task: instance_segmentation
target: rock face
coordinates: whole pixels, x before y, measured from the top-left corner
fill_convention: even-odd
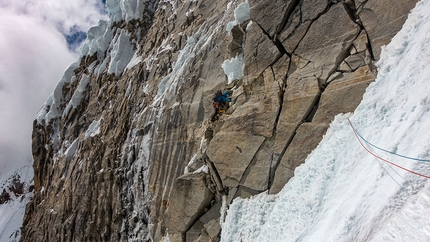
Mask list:
[[[379,59],[381,46],[388,43],[401,27],[417,0],[403,0],[400,7],[384,0],[366,1],[362,0],[326,1],[305,0],[247,1],[155,1],[119,0],[108,1],[109,19],[90,29],[79,61],[71,65],[36,119],[33,128],[34,181],[35,195],[27,206],[21,241],[160,241],[168,236],[171,241],[218,241],[226,206],[236,197],[247,197],[266,191],[277,194],[294,174],[294,170],[318,144],[335,114],[354,111],[369,83],[375,79],[376,70],[373,62]],[[208,122],[213,112],[211,96],[218,89],[233,90],[231,108],[214,123]]]
[[[170,203],[166,212],[167,216],[167,225],[169,233],[172,236],[185,237],[185,232],[187,232],[199,217],[200,217],[205,213],[204,209],[209,206],[211,202],[214,198],[214,194],[209,190],[207,180],[209,177],[204,173],[198,173],[194,174],[187,174],[177,178],[174,184],[169,199]]]

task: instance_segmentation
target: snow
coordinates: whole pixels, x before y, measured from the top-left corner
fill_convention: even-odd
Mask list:
[[[122,74],[125,69],[129,69],[142,61],[140,57],[135,55],[136,51],[134,47],[136,43],[135,40],[131,41],[131,35],[135,33],[139,39],[139,29],[133,33],[129,33],[123,29],[118,30],[115,26],[120,22],[129,22],[135,19],[143,19],[148,17],[148,12],[154,12],[157,4],[148,0],[140,1],[142,0],[106,0],[106,5],[109,17],[108,21],[100,20],[97,26],[91,27],[88,31],[87,41],[82,46],[80,52],[80,59],[86,56],[91,56],[97,53],[97,58],[101,63],[95,68],[93,73],[100,75],[107,69],[109,74],[113,73],[118,77]],[[105,53],[109,53],[108,57]]]
[[[142,18],[143,13],[145,9],[145,7],[144,2],[147,2],[148,0],[145,1],[139,0],[128,0],[124,1],[121,1],[121,7],[124,11],[122,12],[124,13],[123,16],[124,20],[128,22],[134,19],[138,19]]]
[[[109,19],[113,22],[118,22],[122,20],[122,11],[120,7],[120,1],[116,0],[106,0],[106,6],[108,11]]]
[[[244,65],[244,53],[238,53],[235,57],[224,61],[222,67],[228,79],[228,84],[232,83],[235,79],[240,79],[243,77]],[[250,19],[250,9],[249,5],[248,0],[238,5],[234,12],[234,16],[235,20],[228,23],[226,27],[227,32],[230,34],[234,26],[241,24],[246,21]],[[229,3],[227,6],[227,11],[231,6]]]
[[[168,232],[167,231],[165,237],[162,237],[161,241],[166,242],[170,242],[170,240]]]
[[[206,149],[207,145],[207,139],[203,136],[200,141],[200,143],[199,147],[197,151],[192,157],[185,168],[184,169],[184,174],[185,174],[189,173],[189,166],[193,164],[197,159],[197,157],[201,157]],[[205,172],[207,168],[201,168],[200,167],[199,172],[201,171]],[[198,172],[193,172],[196,173]],[[206,173],[208,173],[207,171]]]
[[[234,2],[229,2],[227,5],[227,10],[228,10],[232,7],[233,3]]]
[[[158,56],[164,52],[172,49],[174,49],[170,46],[169,41],[172,41],[174,37],[174,35],[170,35],[172,36],[168,37],[162,41],[161,45],[154,51],[156,53],[153,53],[147,54],[146,58],[142,61],[146,64],[146,70],[150,71],[154,65],[154,63],[157,59],[158,61]],[[180,33],[178,34],[182,36],[182,33]]]
[[[203,165],[203,166],[193,172],[193,174],[202,173],[210,174],[209,173],[209,169],[207,165]]]
[[[131,79],[130,78],[129,83],[126,90],[125,96],[128,98],[129,98],[129,96],[132,90],[133,79]]]
[[[180,52],[176,61],[172,67],[172,72],[165,76],[160,82],[158,86],[158,91],[154,103],[158,103],[166,97],[166,96],[171,97],[175,95],[178,87],[182,84],[183,80],[183,74],[186,70],[187,65],[191,62],[198,52],[204,47],[207,42],[211,39],[212,35],[208,36],[209,30],[208,33],[203,33],[205,27],[204,23],[193,36],[189,36],[186,44]],[[168,48],[164,48],[165,51]]]
[[[227,32],[230,33],[233,27],[236,25],[242,24],[244,22],[250,19],[250,7],[248,1],[249,0],[246,0],[246,1],[238,5],[238,6],[234,11],[234,16],[235,20],[228,23],[226,27]],[[228,5],[227,8],[228,10],[230,7],[230,5]]]
[[[75,139],[72,143],[67,149],[64,154],[65,154],[66,158],[66,160],[70,160],[74,155],[75,154],[78,147],[78,142],[79,138]]]
[[[134,19],[141,19],[146,9],[147,10],[154,11],[153,7],[153,3],[148,0],[106,0],[106,5],[108,12],[109,17],[111,22],[119,22],[123,20],[128,22]]]
[[[172,10],[176,10],[177,9],[177,5],[176,1],[172,0],[163,0],[164,3],[169,3],[171,5],[172,9]]]
[[[19,229],[22,225],[25,209],[26,206],[33,194],[34,193],[28,193],[24,195],[20,195],[16,197],[13,192],[10,192],[11,199],[8,203],[0,204],[0,241],[19,241],[21,233]],[[31,164],[29,164],[22,167],[15,167],[15,169],[9,169],[15,173],[3,174],[0,177],[0,188],[3,188],[10,184],[8,181],[15,175],[13,174],[19,174],[20,178],[20,181],[25,183],[24,188],[27,192],[29,187],[32,183],[33,175],[33,170]],[[0,189],[0,194],[4,190]]]
[[[194,8],[190,9],[184,14],[187,16],[187,17],[194,12]]]
[[[184,174],[188,174],[189,172],[189,166],[193,164],[196,160],[197,154],[194,154],[193,156],[188,163],[186,167],[185,165],[184,172]]]
[[[81,104],[82,100],[85,96],[85,94],[87,87],[90,81],[90,76],[86,75],[83,75],[78,85],[69,102],[65,108],[62,115],[63,118],[66,117],[72,108],[76,108]]]
[[[251,27],[253,23],[253,22],[251,19],[246,26],[245,31],[249,31],[249,30]]]
[[[77,61],[68,67],[65,72],[62,78],[57,85],[53,92],[48,98],[44,105],[41,109],[36,116],[36,121],[40,124],[44,121],[48,123],[53,119],[59,117],[61,114],[61,109],[60,105],[62,104],[63,100],[63,87],[68,85],[74,82],[76,78],[74,71],[79,65]]]
[[[225,222],[225,217],[228,209],[227,196],[228,195],[222,195],[222,202],[220,210],[220,224],[221,228],[223,225],[224,220]]]
[[[113,42],[115,43],[110,53],[111,61],[108,68],[108,73],[114,73],[118,77],[120,76],[133,57],[135,51],[133,46],[130,42],[130,36],[125,30],[121,30],[120,33]]]
[[[242,78],[243,74],[244,66],[244,55],[245,54],[241,53],[236,55],[237,56],[231,59],[223,61],[222,67],[228,79],[228,84],[232,83],[234,80],[238,80]]]
[[[101,75],[106,69],[108,62],[109,64],[110,58],[105,58],[101,64],[96,68],[94,73],[98,75]]]
[[[113,31],[109,27],[109,23],[104,20],[100,20],[97,26],[92,27],[88,30],[86,42],[83,44],[80,50],[80,56],[92,55],[97,52],[98,58],[104,57],[104,54],[108,48],[111,41],[113,37]]]
[[[127,70],[131,69],[135,66],[141,62],[142,62],[142,60],[141,56],[138,55],[138,51],[136,51],[126,67],[125,70]]]
[[[94,120],[90,125],[86,131],[85,134],[85,139],[96,136],[96,135],[100,134],[100,123],[103,118],[100,118],[98,121]]]
[[[391,153],[422,159],[430,159],[430,92],[430,70],[427,66],[430,62],[430,17],[427,13],[430,9],[430,1],[421,1],[411,13],[402,29],[382,51],[379,63],[377,80],[368,87],[362,101],[353,114],[341,114],[335,117],[323,139],[318,146],[307,158],[305,163],[296,169],[295,175],[278,194],[270,195],[263,193],[248,199],[236,198],[228,209],[225,221],[222,225],[221,241],[425,241],[430,241],[430,183],[427,179],[390,165],[367,152],[360,144],[348,121],[349,117],[354,128],[369,142],[390,152],[384,152],[366,145],[370,151],[387,160],[412,171],[430,176],[430,163],[404,158]]]

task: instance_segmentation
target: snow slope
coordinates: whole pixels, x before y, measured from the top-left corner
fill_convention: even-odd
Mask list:
[[[7,241],[11,242],[14,241],[19,241],[21,233],[20,228],[22,225],[26,206],[33,194],[32,192],[29,192],[29,188],[32,184],[33,176],[33,169],[30,163],[21,167],[12,167],[9,171],[5,173],[0,176],[0,193],[1,195],[4,191],[9,193],[10,197],[9,201],[0,205],[0,242]],[[16,194],[9,188],[12,186],[12,182],[13,178],[18,178],[18,176],[21,183],[23,183],[23,188],[24,194]]]
[[[398,168],[385,161],[390,161],[404,168],[430,177],[430,67],[430,14],[430,0],[421,0],[411,13],[403,28],[383,50],[378,66],[378,75],[376,81],[369,86],[361,103],[353,114],[341,114],[336,117],[320,144],[308,157],[305,163],[296,169],[295,175],[279,194],[273,195],[261,194],[249,199],[235,199],[227,212],[226,219],[222,226],[222,241],[400,241],[430,241],[430,184],[429,179]],[[356,130],[366,141],[360,139],[362,146],[349,123],[348,117]],[[379,159],[369,153],[366,149],[384,159]],[[411,159],[407,157],[417,158],[422,160]]]

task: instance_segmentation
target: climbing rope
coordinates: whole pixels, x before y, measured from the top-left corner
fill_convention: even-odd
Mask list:
[[[390,177],[399,187],[401,187],[400,183],[394,178],[388,170],[386,170],[389,169],[395,173],[399,177],[405,180],[405,178],[397,172],[397,170],[393,168],[393,166],[382,161],[375,157],[372,158],[374,159],[378,162],[380,166]],[[369,147],[369,149],[373,152],[375,151],[371,148],[373,147]],[[387,169],[384,167],[385,164],[387,166]]]
[[[404,158],[419,161],[426,162],[430,162],[430,160],[426,159],[421,159],[407,156],[399,154],[396,153],[379,147],[366,140],[352,125],[350,121],[351,126],[354,131],[364,142],[377,149],[394,155]]]
[[[426,178],[430,179],[430,176],[424,175],[408,169],[392,162],[381,157],[370,151],[363,143],[360,138],[360,137],[354,128],[351,122],[348,117],[348,121],[357,139],[363,148],[369,153],[375,157],[387,163],[397,167],[401,169],[416,175]]]
[[[394,178],[387,170],[383,165],[383,164],[379,159],[375,158],[377,160],[381,167],[390,177],[400,188],[401,186]],[[388,165],[389,168],[391,168],[391,170],[395,171],[396,175],[397,173],[399,177],[404,178],[396,172],[392,167]]]

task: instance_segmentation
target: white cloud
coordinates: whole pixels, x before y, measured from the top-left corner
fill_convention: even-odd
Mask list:
[[[23,163],[31,158],[31,138],[32,124],[37,112],[54,88],[68,65],[77,60],[78,55],[68,49],[64,36],[72,26],[76,26],[85,32],[91,26],[96,24],[103,16],[100,12],[101,0],[65,0],[61,1],[53,0],[27,0],[23,1],[7,0],[2,0],[0,5],[0,62],[0,175],[9,167],[16,167],[16,163]]]
[[[94,25],[100,19],[106,17],[103,13],[101,0],[65,0],[61,1],[55,0],[25,0],[21,1],[11,0],[2,0],[0,7],[21,16],[23,15],[30,16],[35,20],[41,21],[44,24],[54,25],[61,32],[67,34],[70,28],[76,25],[82,30],[86,32],[88,28]]]

